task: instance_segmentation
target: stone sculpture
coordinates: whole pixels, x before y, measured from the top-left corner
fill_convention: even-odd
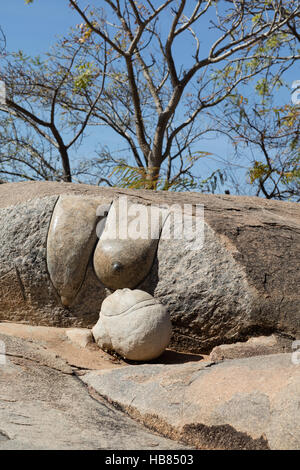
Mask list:
[[[99,319],[97,323],[92,330],[93,335],[98,346],[103,349],[116,352],[126,359],[137,361],[146,361],[154,359],[161,355],[169,343],[172,331],[170,317],[165,307],[158,301],[149,294],[140,290],[131,290],[127,288],[117,290],[103,301]]]
[[[47,240],[47,265],[50,277],[53,284],[61,299],[62,305],[67,306],[71,306],[84,280],[89,260],[97,240],[96,228],[97,217],[96,213],[99,201],[89,198],[78,198],[78,196],[62,196],[56,203],[52,216],[49,228]]]
[[[153,264],[160,233],[164,222],[167,216],[167,212],[157,207],[148,207],[141,205],[131,205],[130,201],[124,202],[125,206],[117,200],[111,205],[103,231],[99,236],[99,240],[96,246],[93,258],[94,269],[97,276],[105,286],[111,289],[133,288],[139,285],[146,277],[149,273]],[[130,214],[131,206],[134,209],[144,209],[144,213],[142,217],[145,229],[144,237],[139,236],[132,238],[128,236],[128,232],[136,214]],[[146,229],[152,228],[152,234]],[[152,226],[151,228],[149,223],[151,218]]]
[[[84,185],[47,182],[23,182],[0,185],[0,320],[63,327],[92,327],[97,322],[102,302],[112,291],[122,288],[140,289],[150,294],[166,307],[171,316],[173,331],[171,347],[192,352],[210,352],[214,346],[243,341],[254,335],[282,334],[292,339],[300,338],[299,256],[300,250],[300,204],[265,200],[258,198],[132,190],[101,188]],[[153,206],[161,216],[154,227],[155,237],[131,239],[112,236],[111,218],[118,199],[127,196],[129,206],[138,202],[146,215]],[[190,240],[175,240],[166,238],[169,211],[164,208],[173,204],[180,206],[203,204],[205,208],[204,225],[204,245],[192,250]]]

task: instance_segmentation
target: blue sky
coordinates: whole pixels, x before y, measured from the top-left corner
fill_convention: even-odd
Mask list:
[[[21,49],[28,55],[37,55],[42,54],[48,50],[58,37],[65,34],[71,26],[81,23],[81,20],[76,12],[69,8],[67,0],[35,0],[34,5],[25,5],[25,0],[10,0],[9,2],[1,0],[1,18],[0,23],[6,35],[7,43],[7,50],[14,51]],[[223,167],[219,160],[220,158],[226,160],[232,153],[232,146],[225,138],[221,137],[220,138],[207,141],[201,141],[198,146],[200,150],[212,152],[215,155],[201,162],[201,171],[205,177],[214,170]],[[96,142],[100,140],[102,145],[106,145],[113,151],[117,153],[124,148],[124,142],[118,140],[111,130],[101,130],[101,139],[98,134],[91,134],[91,138],[84,144],[81,154],[88,154],[93,151]],[[291,85],[293,81],[300,78],[300,70],[297,77],[297,71],[296,67],[286,75],[286,79]],[[290,94],[289,90],[283,90],[280,95],[280,101],[284,103],[290,103]],[[247,92],[253,94],[255,82],[251,82],[248,87]],[[247,165],[247,158],[239,163],[242,167]],[[244,178],[244,170],[242,170],[241,178]],[[184,48],[181,53],[184,54]]]
[[[7,37],[7,45],[9,50],[14,50],[21,49],[30,54],[39,54],[45,52],[54,41],[57,35],[63,35],[69,27],[78,23],[78,15],[68,7],[67,2],[63,0],[36,0],[35,4],[31,5],[25,5],[25,0],[13,0],[9,1],[1,0],[1,24]]]

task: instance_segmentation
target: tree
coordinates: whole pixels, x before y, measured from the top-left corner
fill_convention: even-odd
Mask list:
[[[150,1],[138,1],[104,0],[105,9],[99,10],[86,6],[86,2],[69,0],[82,19],[82,40],[90,41],[97,37],[100,42],[107,45],[107,49],[115,52],[123,65],[121,80],[129,90],[131,99],[129,111],[134,121],[134,128],[130,127],[131,121],[118,120],[118,112],[114,113],[114,123],[107,117],[107,123],[123,137],[128,128],[133,141],[127,140],[131,147],[137,168],[145,174],[147,187],[156,188],[161,168],[165,164],[167,168],[166,180],[170,180],[175,161],[185,152],[193,159],[192,144],[202,135],[196,127],[196,120],[208,110],[225,100],[238,85],[270,66],[283,60],[293,60],[296,56],[292,50],[295,44],[294,36],[288,32],[288,25],[295,23],[299,15],[298,2],[268,1],[235,1],[231,2],[197,1],[191,6],[191,2],[167,0],[156,6]],[[177,44],[187,39],[193,39],[195,45],[193,51],[189,51],[186,62],[176,59]],[[202,51],[200,29],[207,17],[214,35],[209,47]],[[291,52],[281,55],[283,46]],[[149,101],[145,104],[145,93]]]
[[[162,2],[125,0],[104,0],[101,8],[88,7],[87,2],[70,0],[71,7],[81,16],[80,37],[73,44],[86,45],[88,49],[105,50],[113,59],[105,73],[106,83],[101,100],[96,101],[91,114],[98,122],[108,125],[129,145],[134,161],[134,165],[122,167],[139,175],[143,185],[152,189],[157,189],[160,175],[164,174],[164,190],[190,173],[196,160],[204,155],[194,146],[205,133],[214,129],[206,120],[206,113],[232,95],[237,86],[266,69],[284,61],[288,63],[300,57],[295,51],[296,38],[291,29],[296,28],[299,18],[299,6],[297,1],[269,0],[262,2],[255,0],[239,0],[226,2],[197,0],[192,4],[184,0],[166,0]],[[56,93],[62,105],[76,113],[86,111],[85,102],[78,103],[77,98],[86,98],[86,94],[97,89],[96,81],[90,80],[88,88],[81,90],[75,99]],[[186,58],[178,53],[181,45],[186,44]],[[95,65],[89,62],[88,71]]]
[[[6,87],[6,103],[0,106],[1,149],[0,154],[0,174],[13,177],[31,179],[51,179],[72,182],[72,177],[84,174],[87,168],[85,163],[81,164],[76,168],[71,169],[70,158],[70,149],[77,149],[83,138],[94,108],[101,96],[104,87],[106,58],[105,49],[99,52],[103,57],[103,70],[94,70],[93,75],[99,77],[97,92],[94,95],[92,100],[84,100],[84,94],[78,95],[78,89],[87,87],[91,79],[90,72],[81,66],[81,53],[82,45],[78,44],[70,50],[61,48],[62,43],[58,43],[45,60],[38,57],[32,58],[24,55],[22,51],[6,55],[2,60],[2,67],[0,77]],[[63,105],[63,98],[67,94],[71,100],[77,94],[77,102],[82,105],[75,111]]]
[[[222,120],[220,127],[230,138],[233,144],[236,162],[240,162],[246,154],[250,160],[248,174],[249,182],[255,189],[256,195],[272,199],[300,201],[300,113],[299,106],[291,104],[276,105],[276,93],[269,93],[268,83],[264,83],[264,87],[260,89],[261,83],[259,81],[258,88],[261,92],[260,101],[257,95],[252,99],[248,99],[239,94],[231,97],[223,108]]]

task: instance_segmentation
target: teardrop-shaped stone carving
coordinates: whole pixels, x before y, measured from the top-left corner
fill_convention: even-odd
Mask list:
[[[77,294],[84,280],[88,263],[97,241],[96,225],[99,220],[105,216],[105,208],[108,212],[111,201],[107,199],[101,198],[67,195],[60,197],[55,207],[50,224],[47,241],[47,265],[51,280],[59,295],[64,306],[71,305]],[[103,206],[103,210],[99,210],[99,206]]]
[[[121,198],[113,203],[108,214],[104,230],[96,247],[94,255],[94,268],[97,276],[104,285],[109,288],[114,290],[127,287],[132,288],[137,286],[142,282],[149,272],[153,263],[162,226],[167,216],[167,211],[158,207],[139,204],[135,204],[129,201],[123,202]]]

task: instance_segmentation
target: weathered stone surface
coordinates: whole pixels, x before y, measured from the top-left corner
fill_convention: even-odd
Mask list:
[[[18,357],[26,359],[62,372],[66,374],[72,374],[73,370],[67,362],[52,351],[45,349],[42,344],[33,344],[22,339],[0,333],[0,338],[1,344],[5,344],[5,353],[8,361],[10,356]],[[1,369],[3,364],[1,362],[0,371],[1,375]]]
[[[45,258],[46,254],[46,235],[54,205],[59,194],[72,194],[114,199],[122,195],[128,195],[131,201],[146,204],[204,204],[205,238],[203,248],[191,250],[188,241],[160,239],[149,275],[138,287],[149,292],[166,306],[171,316],[174,334],[172,344],[179,349],[200,352],[210,351],[216,345],[246,340],[252,336],[284,333],[296,339],[300,333],[300,278],[299,263],[300,241],[300,204],[265,200],[258,198],[240,197],[191,193],[172,193],[99,188],[82,185],[44,182],[5,184],[0,186],[1,223],[0,228],[0,311],[3,319],[69,326],[91,326],[96,322],[102,301],[105,297],[104,288],[94,273],[93,266],[89,263],[84,282],[70,310],[63,308],[47,273]]]
[[[140,290],[131,290],[126,288],[117,290],[103,301],[100,314],[99,320],[92,330],[93,335],[99,347],[105,349],[115,351],[123,357],[130,360],[141,361],[145,361],[155,359],[161,355],[169,344],[172,332],[172,328],[169,314],[163,305],[162,305],[149,294]]]
[[[53,212],[47,239],[47,265],[51,280],[60,296],[63,305],[70,306],[73,302],[84,280],[88,264],[97,241],[96,225],[99,220],[97,213],[98,206],[104,203],[103,199],[91,198],[67,195],[59,198]],[[109,199],[106,204],[109,208],[110,201]]]
[[[35,355],[42,350],[46,355],[48,351],[52,359],[53,354],[61,359],[75,371],[83,369],[89,370],[110,369],[127,366],[128,362],[124,361],[119,357],[107,353],[99,348],[95,342],[89,343],[83,348],[68,338],[67,333],[70,329],[54,327],[25,325],[20,323],[2,322],[0,325],[0,334],[11,337],[18,338],[25,341],[30,346],[34,346]],[[208,359],[208,356],[199,355],[179,352],[167,349],[156,361],[156,363],[175,364]],[[73,328],[75,332],[85,330],[80,328]],[[22,351],[20,346],[18,355],[22,355]],[[0,354],[2,353],[1,342],[0,344]],[[24,351],[28,350],[25,346]]]
[[[160,232],[166,215],[163,210],[155,207],[150,207],[140,204],[133,204],[125,198],[126,203],[122,203],[123,199],[113,203],[108,214],[104,230],[96,247],[94,255],[94,265],[95,271],[98,277],[104,285],[111,289],[133,288],[140,284],[148,274],[153,264],[155,254],[157,247]],[[139,223],[135,222],[139,218]]]
[[[126,365],[125,362],[110,355],[101,350],[95,343],[88,343],[84,348],[77,343],[69,340],[67,333],[70,330],[63,328],[25,325],[16,323],[5,322],[0,324],[0,335],[5,335],[2,338],[5,344],[10,345],[10,351],[16,356],[31,360],[41,364],[61,370],[65,366],[64,372],[71,372],[83,369],[92,370],[117,368]],[[72,329],[75,337],[77,332],[81,332],[83,329]]]
[[[300,246],[300,204],[283,204],[252,198],[216,196],[208,197],[189,195],[191,203],[203,203],[205,207],[204,220],[204,244],[198,248],[194,241],[164,239],[164,227],[158,246],[156,261],[147,280],[138,287],[148,291],[166,305],[171,315],[173,330],[172,346],[178,349],[196,352],[208,352],[216,345],[224,343],[233,343],[253,336],[285,333],[296,339],[300,333],[300,298],[298,286],[300,282],[299,260]],[[183,200],[187,196],[180,194]]]
[[[56,195],[48,198],[34,200],[30,203],[14,205],[0,210],[0,320],[13,320],[34,322],[38,321],[41,310],[46,323],[48,317],[55,321],[60,312],[56,310],[57,303],[57,295],[49,278],[46,262],[46,242],[49,224],[53,209],[57,200]]]
[[[67,329],[66,331],[66,335],[70,341],[82,348],[84,348],[89,344],[93,343],[94,339],[90,329],[77,328],[75,329]]]
[[[118,411],[110,407],[95,394],[90,395],[88,389],[74,376],[35,362],[38,358],[40,351],[35,352],[35,358],[23,358],[18,352],[20,340],[1,336],[7,343],[7,351],[10,355],[5,365],[1,364],[0,369],[0,449],[19,450],[55,450],[77,450],[100,449],[104,450],[139,449],[183,449],[188,447],[153,434]]]
[[[245,342],[241,342],[217,346],[214,348],[210,354],[210,360],[214,362],[226,359],[232,359],[264,355],[288,352],[292,351],[292,340],[274,335],[266,336],[254,337]]]
[[[292,363],[290,354],[272,355],[225,361],[218,364],[202,361],[177,365],[151,364],[125,367],[111,371],[97,371],[89,372],[79,378],[112,403],[116,404],[132,416],[173,438],[181,439],[202,449],[300,449],[300,410],[299,406],[300,386],[300,366]]]
[[[58,358],[65,365],[73,370],[82,369],[90,369],[94,370],[101,369],[110,369],[126,365],[126,363],[119,358],[118,359],[100,349],[95,343],[88,343],[84,348],[74,341],[70,341],[67,335],[68,329],[64,328],[58,328],[51,326],[37,326],[25,325],[17,323],[4,322],[0,324],[0,334],[15,338],[14,345],[17,346],[17,337],[21,340],[18,354],[15,350],[16,355],[30,359],[24,352],[28,351],[32,354],[43,354],[43,364],[48,365],[53,362],[53,358]],[[73,328],[72,331],[77,332],[83,330],[80,328]],[[27,341],[24,346],[22,340]],[[74,332],[73,336],[78,336]],[[35,357],[31,357],[33,361]]]
[[[89,261],[81,287],[71,307],[65,308],[50,278],[47,266],[47,236],[51,218],[57,199],[56,195],[39,199],[34,199],[25,203],[0,209],[0,320],[20,321],[25,323],[46,325],[69,326],[92,326],[97,321],[101,303],[105,296],[105,289],[96,276],[92,267],[92,259]],[[80,258],[78,253],[69,246],[70,257],[78,258],[80,268]],[[80,253],[81,248],[77,247]]]

